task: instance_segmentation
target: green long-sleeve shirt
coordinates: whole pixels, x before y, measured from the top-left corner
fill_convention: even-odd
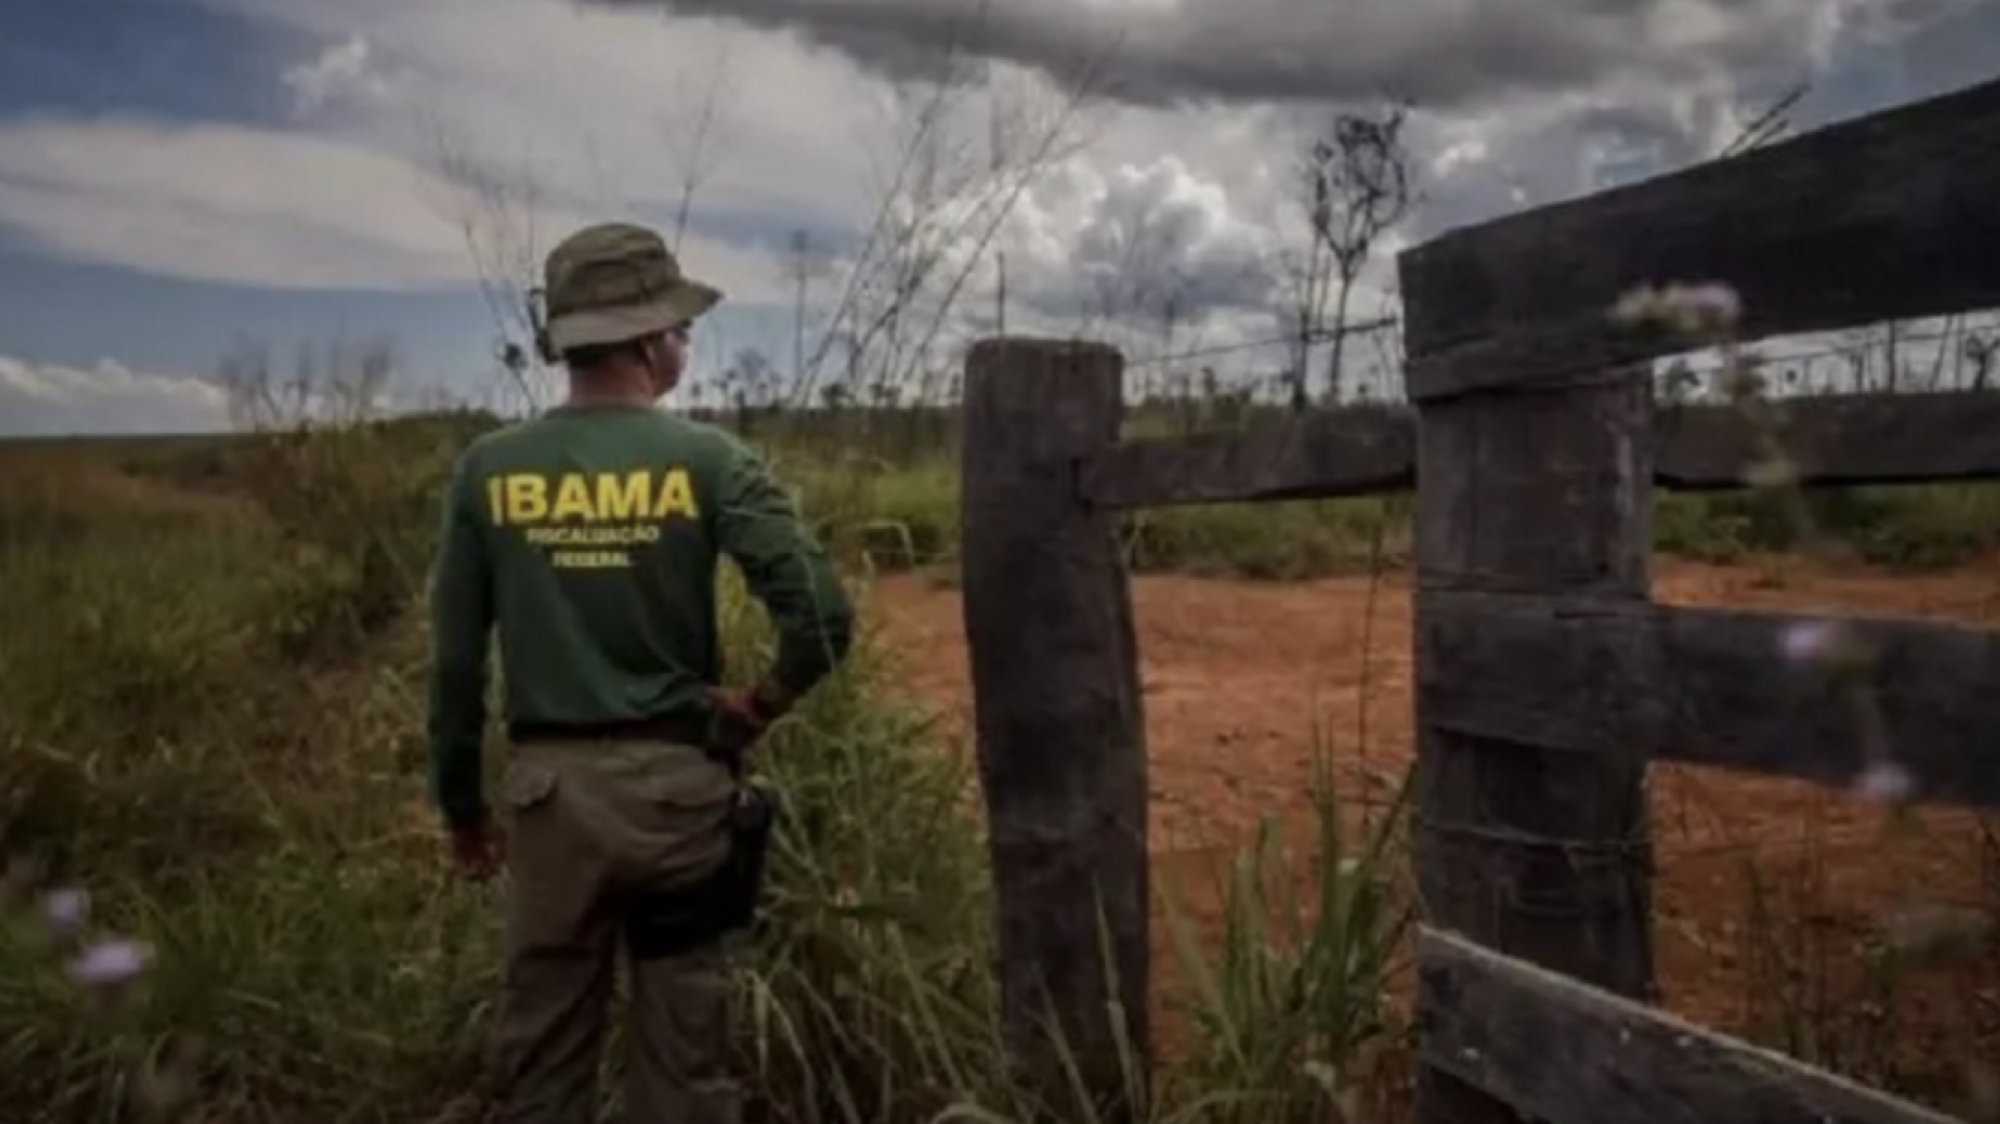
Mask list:
[[[432,793],[448,826],[470,825],[485,814],[481,760],[490,633],[497,630],[508,722],[583,724],[707,713],[703,688],[719,681],[720,649],[715,599],[718,556],[735,559],[751,592],[770,613],[780,642],[770,677],[795,696],[809,690],[846,655],[852,636],[853,609],[823,549],[754,451],[722,430],[639,406],[568,406],[477,440],[460,456],[443,500],[441,538],[431,578],[432,665],[429,732]]]

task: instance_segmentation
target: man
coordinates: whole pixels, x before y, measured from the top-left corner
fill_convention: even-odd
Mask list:
[[[824,552],[758,458],[726,432],[661,413],[655,405],[683,376],[690,324],[722,299],[718,289],[687,278],[659,236],[641,227],[612,223],[580,230],[547,257],[540,350],[569,369],[569,399],[542,417],[478,439],[462,455],[444,498],[442,539],[432,578],[433,669],[430,720],[432,783],[456,863],[477,878],[499,865],[499,832],[481,792],[488,628],[497,628],[510,745],[502,799],[512,820],[504,857],[511,879],[504,994],[497,1025],[503,1121],[578,1124],[595,1119],[596,1072],[619,945],[632,960],[626,1119],[637,1124],[736,1124],[740,1097],[727,1069],[729,986],[712,890],[728,875],[740,788],[737,755],[846,655],[853,613]],[[780,641],[773,665],[752,690],[721,688],[715,598],[717,555],[729,554],[773,619]]]

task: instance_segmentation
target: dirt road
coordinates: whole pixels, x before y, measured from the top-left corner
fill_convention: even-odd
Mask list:
[[[1275,586],[1159,576],[1135,581],[1155,813],[1152,845],[1168,878],[1185,858],[1245,844],[1260,817],[1277,811],[1303,818],[1316,741],[1330,755],[1348,800],[1358,802],[1400,779],[1412,756],[1410,609],[1407,579],[1390,576]],[[1775,1020],[1800,1017],[1807,1005],[1829,1005],[1842,1017],[1864,999],[1853,992],[1858,952],[1911,906],[2000,902],[2000,851],[1985,844],[1974,816],[1930,809],[1897,827],[1879,806],[1809,785],[1663,766],[1655,769],[1651,796],[1660,871],[1656,915],[1662,983],[1670,1005],[1712,1025],[1769,1038]],[[1914,579],[1867,573],[1809,574],[1756,567],[1718,567],[1661,562],[1655,596],[1669,603],[1867,612],[1996,625],[2000,620],[2000,564]],[[876,588],[870,606],[906,654],[915,685],[964,722],[968,688],[959,596],[918,576],[898,576]],[[1921,1052],[1965,1019],[1926,1007],[1939,1002],[1997,1002],[1968,992],[1962,963],[1936,989],[1899,983],[1900,1001],[1925,1006],[1919,1025],[1896,1022],[1905,1047]],[[2000,973],[1988,962],[1978,974],[1989,990]]]

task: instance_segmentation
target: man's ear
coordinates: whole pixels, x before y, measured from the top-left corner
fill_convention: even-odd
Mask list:
[[[645,364],[649,379],[654,385],[656,394],[663,394],[672,388],[675,378],[668,363],[669,357],[664,350],[666,340],[661,336],[649,336],[639,341],[640,354]]]
[[[686,358],[684,345],[677,353],[676,342],[668,334],[662,334],[649,341],[649,346],[657,348],[656,367],[662,372],[664,389],[670,391],[677,386],[684,372]]]

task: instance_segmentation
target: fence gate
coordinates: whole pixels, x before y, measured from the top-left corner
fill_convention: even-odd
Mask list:
[[[1655,411],[1649,361],[1702,346],[1683,331],[1632,325],[1611,312],[1640,286],[1722,285],[1679,301],[1681,313],[1738,341],[2000,306],[2000,82],[1869,117],[1652,181],[1447,234],[1400,257],[1409,389],[1418,421],[1417,713],[1419,728],[1417,879],[1426,915],[1419,936],[1420,1124],[1466,1124],[1531,1117],[1563,1124],[1807,1121],[1938,1122],[1943,1116],[1669,1017],[1654,1008],[1650,834],[1642,781],[1649,760],[1669,760],[1851,785],[1868,775],[1908,777],[1926,799],[2000,806],[2000,635],[1914,622],[1843,618],[1831,623],[1875,655],[1870,714],[1827,668],[1786,658],[1787,637],[1827,623],[1784,614],[1656,606],[1650,597],[1652,482],[1698,489],[1742,487],[1755,471],[1787,470],[1808,487],[2000,476],[2000,394],[1863,395]]]
[[[1116,540],[1119,511],[1148,505],[1362,495],[1416,485],[1417,808],[1419,1124],[1480,1124],[1534,1118],[1561,1124],[1937,1122],[1944,1116],[1670,1017],[1655,1008],[1646,764],[1662,759],[1842,784],[1894,770],[1924,799],[2000,807],[2000,636],[1981,629],[1842,617],[1835,623],[1874,655],[1873,711],[1859,715],[1830,677],[1781,657],[1788,635],[1824,623],[1786,614],[1657,606],[1650,597],[1652,487],[1736,489],[1766,453],[1758,412],[1720,404],[1656,411],[1648,363],[1691,347],[1686,339],[1619,323],[1610,312],[1636,286],[1725,283],[1741,303],[1734,334],[1744,340],[2000,307],[2000,81],[1643,183],[1450,233],[1400,257],[1410,409],[1303,412],[1226,435],[1121,443],[1122,363],[1115,349],[1088,343],[1001,339],[974,348],[966,375],[962,558],[978,749],[996,875],[1004,1021],[1023,1075],[1060,1105],[1074,1060],[1091,1099],[1113,1107],[1128,1099],[1130,1062],[1148,1057],[1147,757],[1130,595]],[[1776,426],[1806,487],[2000,477],[2000,393],[1805,398],[1784,405]]]

